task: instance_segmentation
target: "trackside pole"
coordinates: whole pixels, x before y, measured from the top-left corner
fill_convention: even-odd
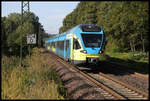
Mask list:
[[[24,32],[23,33],[23,28],[24,16],[23,16],[25,12],[26,9],[24,8],[27,7],[27,11],[29,12],[29,1],[24,2],[26,1],[22,1],[21,4],[21,32],[22,30],[21,36],[20,49],[20,68],[22,65],[22,35]]]

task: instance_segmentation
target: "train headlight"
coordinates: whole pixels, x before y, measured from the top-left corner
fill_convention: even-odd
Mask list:
[[[98,52],[101,54],[104,52],[101,50]]]
[[[86,53],[88,52],[86,50],[82,50],[80,52],[87,54]]]

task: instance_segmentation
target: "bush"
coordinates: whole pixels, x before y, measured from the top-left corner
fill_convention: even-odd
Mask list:
[[[20,62],[20,58],[15,56],[10,57],[4,56],[2,58],[2,70],[6,72],[11,70],[15,67],[19,66]]]
[[[123,49],[119,48],[116,48],[112,49],[112,52],[116,52],[123,53],[125,51]]]
[[[32,51],[32,55],[36,55],[34,56],[40,55],[40,50],[37,48],[33,48]]]
[[[99,58],[101,62],[102,61],[106,61],[108,58],[108,56],[104,54],[101,54]]]
[[[146,59],[148,56],[148,54],[146,53],[135,51],[137,52],[130,52],[131,56],[130,58],[134,60],[146,60]]]

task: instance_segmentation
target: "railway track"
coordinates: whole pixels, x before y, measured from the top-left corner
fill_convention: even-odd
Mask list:
[[[133,87],[120,81],[118,81],[118,80],[104,74],[100,72],[99,74],[95,74],[89,73],[87,74],[94,78],[100,82],[113,90],[122,96],[127,99],[148,99],[148,95],[146,93],[136,89],[136,88]]]
[[[148,99],[148,95],[147,94],[132,87],[131,86],[121,82],[102,73],[96,74],[89,73],[85,72],[82,72],[80,69],[76,68],[70,64],[69,64],[62,59],[61,59],[57,56],[53,54],[54,56],[55,58],[56,56],[57,61],[58,61],[64,65],[69,68],[71,68],[85,77],[90,81],[97,85],[98,86],[99,86],[102,91],[101,94],[107,99],[120,99],[124,100],[129,99],[139,99],[144,100]]]
[[[112,90],[107,87],[93,78],[85,73],[74,67],[70,64],[68,64],[64,63],[64,61],[60,59],[57,60],[66,66],[73,69],[74,70],[78,72],[85,77],[90,81],[91,81],[97,85],[98,86],[99,86],[102,91],[101,95],[102,93],[106,99],[121,99],[125,100],[126,98],[123,97],[116,93]]]
[[[103,89],[109,93],[104,92],[105,95],[104,96],[109,99],[113,98],[120,99],[148,99],[148,95],[145,93],[136,89],[129,85],[119,81],[113,78],[109,77],[106,75],[102,73],[99,73],[97,77],[97,78],[93,76],[93,74],[82,72],[78,69],[73,67],[74,66],[69,66],[70,67],[77,71],[77,72],[81,72],[80,73],[91,81],[95,83],[95,84],[99,86]],[[64,65],[68,67],[68,65],[69,64],[64,63],[63,60],[61,60],[59,59],[60,62],[64,64]]]

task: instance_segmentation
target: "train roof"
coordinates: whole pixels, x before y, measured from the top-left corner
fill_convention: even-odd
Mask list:
[[[54,39],[58,37],[63,36],[67,34],[69,34],[76,31],[76,30],[80,30],[79,29],[84,32],[100,32],[100,29],[102,29],[98,26],[94,24],[81,24],[79,25],[78,25],[74,27],[73,28],[68,30],[65,32],[61,34],[59,34],[53,37],[48,39],[47,41],[46,39],[46,43],[49,39]]]

